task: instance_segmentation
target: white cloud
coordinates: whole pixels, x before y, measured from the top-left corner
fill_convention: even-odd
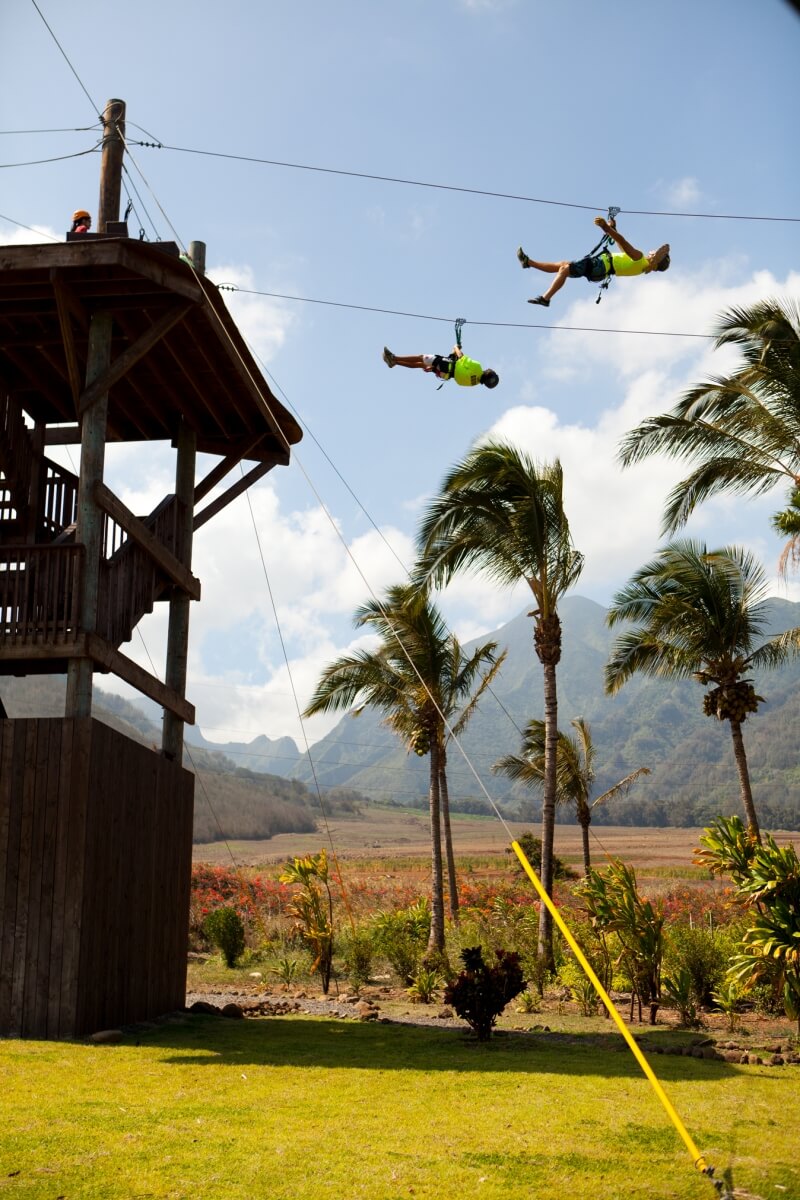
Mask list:
[[[676,209],[684,209],[692,205],[697,206],[702,200],[702,193],[696,178],[692,177],[685,177],[667,185],[666,190],[667,202]]]
[[[247,292],[257,290],[251,268],[245,266],[221,265],[208,270],[208,275],[218,286],[223,283],[233,285],[242,291],[224,292],[223,297],[237,325],[251,349],[264,360],[271,361],[283,345],[290,327],[295,319],[295,315],[283,302],[260,295],[248,295]]]
[[[0,245],[29,245],[55,241],[60,242],[64,240],[64,234],[54,230],[48,226],[42,226],[35,228],[21,226],[14,229],[0,228]]]

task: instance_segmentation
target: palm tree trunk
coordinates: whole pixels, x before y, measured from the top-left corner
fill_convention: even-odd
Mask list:
[[[580,807],[577,814],[581,826],[584,869],[584,876],[588,878],[591,870],[589,829],[591,818],[591,814],[587,807],[586,811]]]
[[[558,731],[556,673],[555,662],[547,660],[543,662],[544,676],[545,765],[545,774],[543,791],[542,826],[541,840],[542,844],[540,877],[544,891],[552,897],[554,837],[556,797],[557,745]],[[543,904],[540,913],[538,947],[538,954],[547,970],[553,970],[554,966],[552,918],[548,909]]]
[[[744,745],[741,725],[739,721],[730,720],[731,731],[733,742],[734,754],[740,785],[741,796],[750,833],[757,841],[761,842],[760,831],[753,800],[750,782],[748,765]]]
[[[444,926],[443,870],[442,851],[440,797],[440,748],[435,737],[431,739],[430,760],[430,788],[431,870],[431,929],[425,957],[438,958],[443,954],[445,945]]]
[[[449,793],[446,772],[446,752],[442,748],[441,755],[439,776],[440,784],[440,797],[442,824],[443,828],[448,877],[449,909],[451,919],[457,924],[459,913],[459,904],[456,872],[449,809]]]

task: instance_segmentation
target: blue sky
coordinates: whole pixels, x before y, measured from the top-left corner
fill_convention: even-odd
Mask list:
[[[592,216],[610,204],[653,212],[799,217],[796,136],[800,20],[784,0],[678,0],[665,6],[571,0],[448,0],[266,3],[142,0],[116,22],[100,0],[85,0],[78,11],[50,0],[38,3],[95,105],[91,104],[30,0],[5,0],[0,17],[0,128],[5,131],[90,126],[110,96],[128,102],[128,139],[559,201],[557,206],[132,146],[128,169],[142,201],[129,220],[134,236],[206,240],[210,277],[246,289],[427,315],[428,320],[232,292],[225,296],[250,343],[308,430],[288,470],[276,468],[250,495],[296,689],[302,703],[327,660],[358,643],[349,621],[357,604],[403,576],[399,560],[410,562],[416,517],[448,468],[487,432],[510,437],[539,459],[562,458],[569,518],[587,566],[576,591],[603,604],[657,548],[663,498],[680,473],[674,464],[654,462],[620,473],[614,457],[621,434],[650,414],[668,409],[687,384],[732,364],[702,339],[558,330],[559,325],[706,334],[724,308],[800,291],[800,223],[622,214],[619,228],[643,250],[670,241],[674,266],[664,275],[615,282],[598,307],[595,288],[572,280],[547,312],[525,304],[545,278],[518,268],[516,246],[542,258],[578,258],[595,243]],[[241,499],[197,534],[194,556],[204,598],[193,610],[189,692],[205,735],[220,741],[301,734],[246,499]],[[61,238],[77,205],[96,213],[99,157],[91,154],[61,162],[0,170],[0,241],[36,241],[16,221]],[[779,548],[767,525],[778,498],[726,499],[705,506],[688,530],[714,544],[745,543],[773,570]],[[442,388],[420,373],[384,367],[382,345],[401,353],[449,351],[454,317],[465,316],[464,349],[502,376],[497,390]],[[108,482],[138,511],[148,511],[173,485],[168,446],[123,447],[108,456]],[[448,620],[463,638],[494,628],[521,610],[526,594],[502,592],[480,580],[461,580],[441,598]],[[93,146],[96,132],[0,134],[0,163],[16,163],[68,154]],[[164,613],[142,623],[144,643],[157,665],[163,661]],[[774,592],[800,599],[796,580]],[[330,725],[321,721],[306,727],[312,741]],[[146,663],[145,646],[135,638],[129,651]]]

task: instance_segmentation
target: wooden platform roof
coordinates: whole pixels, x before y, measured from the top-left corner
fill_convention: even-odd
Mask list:
[[[76,425],[84,388],[90,317],[97,312],[110,312],[113,318],[112,381],[109,391],[108,441],[174,439],[181,417],[196,431],[198,451],[228,456],[232,451],[258,463],[287,463],[290,446],[302,438],[300,426],[272,394],[215,285],[179,260],[174,244],[147,243],[126,238],[98,239],[46,245],[0,246],[0,387],[18,400],[32,419],[51,425]],[[48,429],[48,441],[72,440],[68,430]]]

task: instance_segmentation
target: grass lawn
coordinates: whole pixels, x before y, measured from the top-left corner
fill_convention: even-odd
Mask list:
[[[445,1030],[300,1017],[230,1020],[195,1015],[131,1037],[118,1046],[16,1041],[0,1041],[0,1078],[3,1104],[0,1131],[0,1198],[62,1200],[168,1197],[178,1200],[296,1200],[329,1196],[340,1200],[459,1199],[506,1200],[513,1194],[544,1200],[714,1199],[713,1187],[696,1173],[683,1146],[628,1051],[548,1042],[509,1033],[484,1047]],[[800,1200],[797,1123],[799,1068],[765,1068],[658,1056],[653,1066],[695,1140],[719,1173],[732,1164],[734,1184],[768,1200]]]

